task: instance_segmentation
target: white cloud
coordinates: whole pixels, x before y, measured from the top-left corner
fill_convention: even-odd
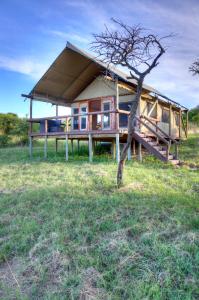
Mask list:
[[[35,79],[39,79],[44,73],[47,70],[48,66],[44,64],[40,63],[28,58],[14,58],[3,56],[0,55],[0,68],[3,69],[11,71],[16,72],[30,76]]]
[[[46,32],[56,37],[58,37],[65,40],[70,40],[75,41],[81,43],[87,43],[88,45],[89,41],[89,38],[84,37],[79,34],[71,32],[65,32],[57,30],[50,30],[46,31]]]

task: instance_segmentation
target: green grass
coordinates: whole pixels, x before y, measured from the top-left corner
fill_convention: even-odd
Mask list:
[[[192,135],[180,148],[180,155],[186,162],[181,168],[166,165],[149,156],[145,157],[143,163],[139,163],[135,160],[127,162],[125,170],[125,186],[118,190],[115,181],[117,166],[110,156],[105,154],[95,158],[93,163],[89,165],[86,146],[81,149],[80,156],[70,155],[69,163],[64,161],[64,144],[60,145],[59,154],[55,154],[52,143],[50,147],[48,160],[44,160],[40,142],[36,144],[33,159],[29,161],[27,148],[16,148],[0,149],[0,299],[115,299],[159,299],[163,300],[172,299],[199,299],[199,139]]]

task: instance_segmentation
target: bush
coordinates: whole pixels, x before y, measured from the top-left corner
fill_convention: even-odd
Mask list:
[[[8,146],[10,139],[11,138],[7,135],[0,135],[0,147],[3,147]]]

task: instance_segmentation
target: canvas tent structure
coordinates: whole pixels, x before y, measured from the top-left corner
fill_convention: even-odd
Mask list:
[[[93,56],[79,49],[68,42],[64,49],[37,83],[28,95],[22,95],[30,100],[30,131],[29,135],[30,139],[30,154],[32,154],[32,142],[33,138],[45,138],[45,149],[47,149],[47,139],[51,137],[58,139],[66,139],[66,144],[70,140],[88,140],[90,152],[89,158],[92,160],[93,142],[98,140],[111,141],[113,154],[119,161],[120,151],[120,144],[125,142],[127,135],[127,122],[130,106],[133,100],[137,85],[135,80],[113,66],[108,66]],[[156,156],[165,161],[173,160],[177,162],[177,155],[172,157],[169,151],[171,143],[177,144],[183,135],[183,131],[187,137],[188,117],[188,109],[176,102],[163,95],[155,89],[145,84],[144,84],[139,108],[137,114],[137,123],[132,147],[135,154],[135,144],[141,145]],[[32,113],[32,109],[33,101],[42,101],[51,103],[57,106],[62,106],[71,107],[71,115],[59,116],[56,108],[56,116],[47,118],[33,118]],[[40,123],[40,128],[39,132],[33,132],[33,122]],[[160,145],[152,144],[156,140],[165,144],[166,150]],[[131,156],[131,148],[129,151],[129,159]],[[186,118],[182,116],[186,114]],[[68,160],[68,153],[66,157]]]

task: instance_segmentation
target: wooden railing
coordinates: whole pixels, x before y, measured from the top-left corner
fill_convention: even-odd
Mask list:
[[[111,123],[109,128],[106,130],[113,130],[118,131],[119,129],[119,125],[118,118],[119,110],[108,110],[106,111],[89,112],[74,114],[66,115],[49,117],[37,118],[32,118],[28,120],[31,124],[30,129],[30,135],[32,132],[32,124],[35,123],[41,123],[41,121],[45,121],[45,132],[43,133],[47,134],[48,132],[48,120],[57,120],[64,121],[65,123],[65,128],[64,132],[67,133],[73,131],[78,131],[78,129],[73,129],[70,125],[69,127],[69,123],[73,118],[78,117],[87,117],[87,122],[86,129],[79,129],[79,131],[86,132],[92,131],[92,116],[97,115],[105,115],[109,114],[110,116],[110,121]],[[103,130],[105,132],[106,128],[100,128],[98,131]],[[115,116],[114,118],[114,122],[111,122],[113,116]],[[103,122],[101,119],[101,123]],[[112,123],[112,128],[111,126]]]
[[[155,123],[149,118],[147,116],[143,115],[141,115],[140,118],[136,117],[137,120],[143,125],[151,132],[160,140],[166,145],[167,149],[167,158],[169,157],[170,147],[171,149],[171,144],[173,143],[175,147],[175,158],[178,159],[178,149],[179,143],[164,131]],[[151,124],[157,130],[155,130],[145,122],[146,121]],[[144,119],[145,121],[141,121]],[[160,132],[161,134],[157,133]]]

